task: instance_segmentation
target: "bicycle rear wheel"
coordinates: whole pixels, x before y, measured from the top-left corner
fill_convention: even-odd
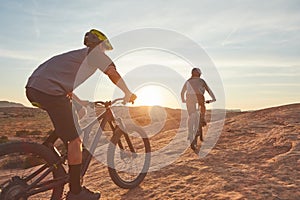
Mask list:
[[[49,199],[56,200],[61,199],[64,185],[63,181],[55,182],[54,179],[61,179],[66,175],[64,168],[60,165],[56,165],[59,158],[48,148],[46,146],[34,143],[20,142],[14,143],[0,144],[0,199],[2,200],[45,199]]]
[[[150,153],[151,151],[150,144],[149,140],[146,135],[142,129],[135,128],[135,130],[131,131],[130,130],[130,134],[123,132],[121,129],[117,128],[114,134],[108,147],[108,157],[107,155],[108,162],[108,166],[109,174],[115,184],[122,188],[127,189],[131,189],[137,187],[144,179],[147,173],[150,166],[150,161],[151,157]]]
[[[198,112],[193,113],[190,117],[189,115],[188,122],[188,139],[191,143],[197,134],[197,132],[200,127],[199,128],[200,117]]]

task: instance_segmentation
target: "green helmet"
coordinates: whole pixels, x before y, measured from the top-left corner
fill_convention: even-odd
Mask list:
[[[107,37],[100,31],[95,29],[91,29],[90,31],[85,34],[84,41],[84,45],[86,45],[88,47],[92,47],[97,45],[103,42],[106,49],[108,50],[112,50],[113,48]]]

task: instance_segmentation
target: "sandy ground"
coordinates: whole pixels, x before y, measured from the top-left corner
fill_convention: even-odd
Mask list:
[[[129,190],[121,189],[112,182],[105,165],[97,162],[93,161],[85,178],[85,185],[92,189],[101,191],[102,199],[231,199],[283,199],[300,199],[300,104],[295,104],[254,111],[227,115],[222,132],[217,143],[207,156],[200,158],[195,152],[188,148],[170,164],[156,171],[149,172],[141,185],[135,189]],[[166,121],[160,133],[155,135],[150,138],[152,150],[155,151],[170,143],[176,134],[180,120],[180,110],[166,109]],[[141,123],[149,124],[149,119],[142,119],[145,113],[141,110],[134,115],[135,119]],[[11,128],[0,123],[2,130],[7,133],[11,130],[17,130],[16,126]],[[47,124],[46,131],[52,126]]]

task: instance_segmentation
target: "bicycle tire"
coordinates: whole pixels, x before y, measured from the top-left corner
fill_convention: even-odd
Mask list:
[[[199,136],[201,143],[203,140],[203,127],[200,127],[198,131],[198,134],[195,136]]]
[[[15,142],[13,143],[9,143],[1,144],[0,147],[0,161],[2,160],[1,158],[5,159],[5,157],[11,159],[12,154],[21,154],[19,155],[25,158],[31,158],[30,155],[38,156],[33,158],[42,159],[43,159],[43,163],[50,165],[48,166],[53,166],[57,161],[59,159],[58,155],[55,155],[50,149],[43,145],[35,143],[25,142]],[[56,200],[61,199],[63,194],[64,184],[60,184],[62,185],[55,186],[52,190],[52,192],[47,199]],[[52,171],[52,176],[53,178],[57,178],[62,177],[66,175],[66,173],[64,169],[61,165],[56,165],[56,170]],[[0,188],[0,199],[2,200],[6,200],[7,195],[4,190],[8,188]],[[19,180],[23,180],[27,177],[25,175]],[[3,185],[3,180],[0,180],[0,186]],[[30,197],[26,197],[23,198],[30,199],[32,198]],[[12,177],[7,177],[12,180],[13,180]],[[37,164],[33,167],[35,167],[40,164]],[[25,159],[24,159],[24,161],[29,161]],[[32,197],[33,198],[38,198],[36,197]],[[0,167],[2,166],[1,164]],[[51,194],[51,199],[50,197]]]
[[[188,118],[188,140],[189,138],[190,142],[192,142],[196,135],[197,131],[199,128],[199,123],[200,117],[198,113],[199,112],[196,112],[194,113],[190,116]]]
[[[109,174],[114,183],[120,187],[126,189],[132,189],[138,186],[144,179],[147,173],[150,166],[150,162],[151,156],[150,154],[151,150],[150,143],[145,133],[142,129],[135,128],[134,132],[138,134],[138,137],[130,135],[122,131],[121,129],[117,128],[112,136],[111,141],[108,147],[108,154],[107,158],[108,162],[108,168]],[[123,151],[118,146],[118,142],[124,139],[125,135],[133,137],[139,138],[143,141],[142,144],[144,149],[143,152],[133,153],[141,158],[142,166],[139,167],[138,172],[127,172],[130,174],[136,173],[138,175],[131,180],[127,180],[121,175],[127,171],[118,168],[115,163],[121,160],[120,158]],[[141,147],[140,142],[134,145],[135,150]],[[135,139],[133,138],[133,140],[137,140]]]

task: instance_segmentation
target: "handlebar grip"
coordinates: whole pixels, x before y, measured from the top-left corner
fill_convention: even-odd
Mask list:
[[[107,101],[105,102],[101,101],[97,101],[93,103],[96,105],[102,104],[101,105],[106,107],[111,105],[111,101]]]
[[[134,94],[132,94],[128,102],[132,103],[133,105],[135,100],[136,100],[137,96]]]
[[[205,103],[207,104],[212,103],[216,100],[206,100]]]
[[[94,103],[95,105],[100,104],[104,105],[106,103],[102,101],[95,101]]]

